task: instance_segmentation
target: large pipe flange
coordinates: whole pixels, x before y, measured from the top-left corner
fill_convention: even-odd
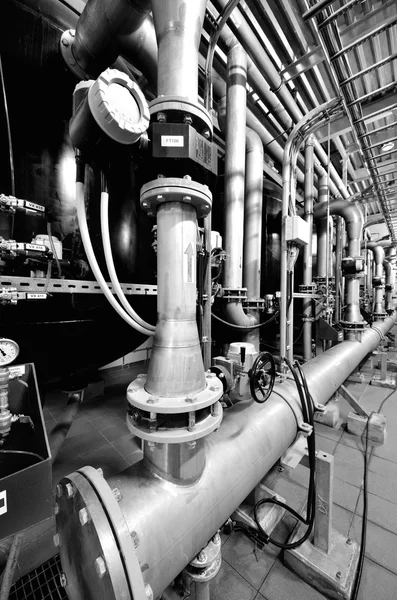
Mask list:
[[[111,490],[99,470],[90,467],[85,467],[63,478],[57,488],[57,502],[59,510],[56,516],[57,535],[56,540],[60,553],[62,569],[66,577],[66,589],[70,600],[124,600],[150,598],[151,588],[145,584],[132,537],[118,503],[116,490]]]
[[[208,187],[192,180],[188,175],[183,178],[170,178],[160,177],[145,184],[141,189],[140,202],[142,209],[154,215],[157,207],[161,204],[167,202],[179,202],[186,203],[193,206],[197,209],[197,218],[205,217],[211,211],[212,205],[212,195]]]
[[[185,123],[190,124],[202,135],[208,140],[212,140],[213,128],[212,119],[208,111],[202,105],[193,102],[183,97],[160,96],[154,100],[149,104],[150,112],[152,119],[159,122],[180,123]]]
[[[150,395],[145,389],[146,375],[141,375],[128,386],[127,393],[129,408],[127,418],[127,425],[131,433],[148,442],[157,443],[172,444],[196,441],[219,428],[223,415],[222,407],[219,401],[223,394],[223,387],[221,382],[214,373],[206,373],[206,387],[200,393],[174,397],[165,397]]]

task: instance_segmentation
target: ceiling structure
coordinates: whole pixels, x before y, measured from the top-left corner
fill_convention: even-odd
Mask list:
[[[281,78],[282,83],[289,92],[302,114],[336,96],[342,97],[344,110],[340,117],[318,131],[316,137],[331,158],[331,163],[346,186],[350,197],[363,205],[365,214],[376,220],[383,218],[392,240],[397,241],[397,0],[315,0],[309,3],[305,0],[241,0],[226,25],[245,47],[258,68],[269,81],[257,59],[250,51],[253,44],[259,43]],[[253,85],[248,105],[277,143],[283,146],[289,131]],[[208,4],[206,29],[209,35],[226,3],[214,0]],[[219,73],[226,62],[226,48],[221,39],[214,64]],[[253,37],[244,43],[241,24],[249,24]],[[281,172],[281,165],[273,156],[274,164],[273,171]],[[280,90],[269,89],[276,94]]]

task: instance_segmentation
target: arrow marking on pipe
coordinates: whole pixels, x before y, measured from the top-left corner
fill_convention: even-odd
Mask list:
[[[187,282],[192,283],[193,281],[193,259],[194,251],[191,243],[190,242],[184,253],[187,257]]]

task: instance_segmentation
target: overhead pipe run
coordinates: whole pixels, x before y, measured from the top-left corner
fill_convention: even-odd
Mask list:
[[[361,256],[361,243],[364,219],[363,215],[359,207],[345,200],[337,200],[329,203],[329,215],[340,215],[345,221],[348,243],[348,257],[344,258],[342,262],[342,268],[343,274],[346,280],[346,303],[340,323],[345,329],[346,337],[355,336],[355,332],[360,332],[365,326],[365,322],[361,316],[360,307],[360,280],[364,275],[364,262]],[[314,215],[315,219],[320,219],[326,217],[327,213],[327,206],[324,204],[317,204],[314,208]]]

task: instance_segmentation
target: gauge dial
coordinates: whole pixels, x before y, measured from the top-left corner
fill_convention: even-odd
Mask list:
[[[14,341],[10,339],[4,338],[0,338],[0,366],[8,365],[18,357],[19,352],[19,348],[18,344]]]

